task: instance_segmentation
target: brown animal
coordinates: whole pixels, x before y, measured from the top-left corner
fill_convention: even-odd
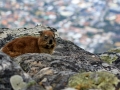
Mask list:
[[[2,51],[12,57],[14,57],[22,54],[29,53],[45,53],[52,54],[54,49],[56,45],[56,43],[54,31],[50,30],[46,30],[44,31],[40,31],[39,34],[40,32],[40,37],[36,37],[28,36],[14,39],[14,40],[6,44],[2,49]]]

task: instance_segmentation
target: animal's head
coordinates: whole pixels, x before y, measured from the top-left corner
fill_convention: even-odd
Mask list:
[[[55,37],[55,31],[51,30],[45,30],[43,31],[39,31],[40,35],[40,39],[42,42],[40,43],[47,46],[44,47],[48,48],[51,48],[55,46],[56,42]]]

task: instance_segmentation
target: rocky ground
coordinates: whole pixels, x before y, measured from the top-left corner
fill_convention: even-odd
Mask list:
[[[11,58],[5,54],[1,52],[0,53],[0,90],[52,90],[60,90],[64,89],[68,87],[74,88],[77,90],[111,90],[120,90],[119,80],[120,78],[120,50],[119,48],[111,50],[110,51],[99,54],[94,54],[84,50],[76,45],[72,42],[71,41],[63,40],[60,36],[56,36],[57,44],[57,45],[53,54],[54,55],[51,55],[43,53],[39,54],[40,53],[29,53],[22,55],[19,56],[15,58]],[[36,36],[38,34],[37,32],[41,30],[48,29],[47,27],[41,25],[33,28],[10,29],[0,29],[0,48],[2,48],[4,44],[5,44],[15,38],[18,37],[26,35],[32,35]],[[16,82],[15,85],[12,81],[11,77],[17,78],[15,82]],[[14,75],[19,75],[24,80],[18,79],[19,77]],[[85,79],[87,76],[87,83],[83,83]],[[80,79],[79,81],[78,78],[76,82],[76,78],[79,77]],[[109,86],[111,88],[109,88],[105,86]],[[112,79],[114,81],[111,81],[111,77]],[[83,76],[84,77],[80,77],[78,76]],[[91,78],[96,78],[94,79],[96,80],[92,79]],[[98,73],[101,72],[102,74]],[[19,83],[21,84],[16,84]]]

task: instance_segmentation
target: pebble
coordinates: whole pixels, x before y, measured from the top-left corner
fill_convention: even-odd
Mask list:
[[[102,63],[102,66],[106,67],[111,66],[107,63]]]
[[[111,73],[118,74],[119,73],[120,75],[120,71],[117,70],[119,69],[114,69],[110,71],[113,72]]]

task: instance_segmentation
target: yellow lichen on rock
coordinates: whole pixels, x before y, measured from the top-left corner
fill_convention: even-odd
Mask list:
[[[116,87],[119,81],[119,79],[113,74],[109,72],[103,71],[99,72],[90,72],[78,73],[70,77],[70,78],[68,82],[68,87],[70,87],[74,88],[78,90],[87,90],[91,89],[104,90],[115,90],[115,85]]]

